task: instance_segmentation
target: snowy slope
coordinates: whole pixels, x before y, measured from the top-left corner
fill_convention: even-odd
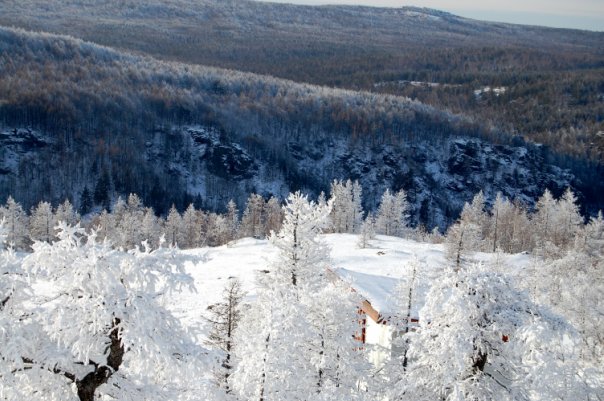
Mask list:
[[[357,245],[357,236],[346,234],[329,234],[323,236],[323,240],[331,247],[331,265],[341,278],[348,281],[359,293],[368,299],[377,310],[385,314],[392,312],[393,304],[391,294],[399,280],[409,280],[411,273],[407,265],[416,258],[421,261],[424,268],[418,274],[417,296],[413,306],[413,313],[417,316],[423,304],[425,295],[430,287],[447,266],[443,245],[422,243],[393,237],[379,236],[371,242],[371,248],[359,249]],[[181,251],[188,273],[192,275],[197,289],[196,293],[189,292],[178,294],[173,301],[172,308],[185,322],[187,326],[207,332],[207,325],[203,318],[208,315],[207,307],[220,301],[223,288],[229,277],[237,277],[242,281],[243,287],[247,294],[244,302],[253,302],[255,295],[255,276],[269,269],[270,260],[277,254],[274,248],[268,241],[242,239],[227,246]],[[486,264],[491,264],[495,267],[513,272],[528,267],[530,263],[530,257],[526,255],[504,255],[476,254],[475,258]]]

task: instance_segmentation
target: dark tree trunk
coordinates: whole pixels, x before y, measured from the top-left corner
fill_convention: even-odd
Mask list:
[[[270,340],[270,334],[269,332],[265,341],[265,353],[263,361],[263,371],[261,375],[261,381],[260,392],[259,401],[264,401],[264,397],[266,381],[266,364],[268,355],[268,351]]]
[[[408,303],[406,320],[405,331],[404,335],[406,336],[405,343],[405,347],[403,359],[403,369],[406,370],[408,363],[408,347],[409,341],[407,336],[410,330],[411,315],[413,295],[413,290],[416,278],[417,272],[417,267],[414,263],[413,268],[412,279],[409,287],[408,298]]]
[[[485,368],[487,361],[488,357],[486,353],[479,351],[478,353],[473,360],[473,367],[474,371],[478,371],[483,372]]]
[[[76,381],[77,390],[78,396],[81,401],[94,401],[96,391],[101,385],[105,384],[114,373],[118,371],[123,361],[123,357],[125,352],[119,334],[119,329],[120,319],[116,318],[112,323],[112,327],[109,336],[110,341],[109,350],[109,354],[107,358],[107,365],[100,366],[93,363],[95,370],[89,373],[82,379]]]

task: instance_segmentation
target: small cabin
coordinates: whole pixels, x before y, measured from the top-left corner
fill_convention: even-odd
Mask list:
[[[359,325],[359,330],[354,336],[360,343],[372,346],[369,357],[374,366],[380,368],[389,357],[397,351],[392,344],[394,339],[409,330],[415,330],[419,322],[417,311],[414,305],[412,309],[412,315],[409,320],[409,327],[394,327],[392,323],[394,314],[385,311],[393,309],[391,296],[394,288],[398,283],[398,279],[393,278],[372,276],[340,268],[335,270],[329,270],[329,274],[332,280],[345,281],[352,291],[359,295],[358,319]]]
[[[373,346],[369,356],[371,362],[378,368],[382,366],[397,350],[393,345],[393,340],[409,331],[415,331],[419,324],[419,320],[416,316],[409,319],[409,327],[397,327],[392,324],[392,317],[378,312],[368,300],[363,300],[359,309],[359,313],[363,316],[362,321],[361,333],[364,334],[358,339],[365,344],[369,344]]]

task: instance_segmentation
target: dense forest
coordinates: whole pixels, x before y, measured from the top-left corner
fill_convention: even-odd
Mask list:
[[[593,212],[601,208],[601,166],[597,163],[556,155],[543,146],[529,145],[521,138],[407,98],[315,86],[246,73],[162,61],[120,52],[70,38],[1,28],[0,122],[3,126],[2,197],[12,195],[28,208],[45,199],[56,205],[67,197],[77,204],[84,190],[96,191],[95,204],[106,207],[120,194],[137,193],[160,213],[166,213],[173,203],[182,211],[191,202],[218,210],[233,198],[241,208],[250,192],[284,197],[290,190],[304,189],[316,194],[327,189],[332,179],[367,178],[362,184],[374,194],[387,189],[408,191],[416,212],[423,207],[421,221],[430,226],[445,226],[456,217],[464,203],[487,180],[494,187],[485,191],[492,200],[498,190],[531,204],[546,187],[558,194],[571,185],[581,194],[583,204]],[[440,188],[463,193],[453,205],[450,196],[437,193]],[[379,200],[375,197],[365,205],[374,208]],[[475,138],[474,142],[454,142],[460,138]],[[371,176],[363,172],[368,168],[378,172]],[[478,174],[491,171],[486,178]],[[518,167],[510,171],[510,162]],[[555,166],[571,167],[570,171]]]
[[[465,114],[528,140],[550,146],[558,153],[603,162],[604,148],[604,33],[474,21],[435,10],[407,7],[393,9],[341,6],[310,7],[241,0],[222,1],[204,0],[138,1],[29,1],[1,5],[0,24],[71,35],[111,47],[152,55],[160,59],[215,66],[276,76],[300,82],[408,96],[435,107]],[[485,88],[500,88],[502,91],[489,91]]]

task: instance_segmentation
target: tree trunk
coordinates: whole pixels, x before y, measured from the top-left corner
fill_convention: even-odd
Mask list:
[[[93,363],[95,370],[89,373],[82,379],[76,381],[77,391],[80,401],[94,401],[96,391],[101,385],[105,384],[114,373],[118,371],[123,361],[125,351],[119,335],[119,329],[120,319],[115,318],[112,323],[112,327],[109,336],[110,341],[109,350],[109,354],[107,358],[107,365],[100,366]]]
[[[260,390],[259,401],[264,401],[265,388],[266,382],[266,364],[268,355],[268,351],[270,340],[270,333],[269,333],[266,338],[265,343],[265,353],[263,361],[263,371],[261,375],[261,381]]]

